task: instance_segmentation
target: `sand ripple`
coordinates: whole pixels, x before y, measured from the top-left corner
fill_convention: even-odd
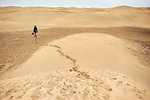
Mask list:
[[[148,90],[136,83],[132,80],[126,76],[121,74],[101,71],[102,72],[95,72],[82,70],[77,67],[74,67],[68,71],[60,72],[47,73],[30,75],[24,77],[20,77],[8,79],[0,80],[0,99],[3,100],[10,100],[8,99],[15,100],[45,100],[51,99],[54,100],[109,100],[107,99],[114,100],[148,100],[149,98],[149,94]]]

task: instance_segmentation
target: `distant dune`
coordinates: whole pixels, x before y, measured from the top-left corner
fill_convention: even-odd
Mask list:
[[[125,26],[144,27],[149,28],[150,26],[150,19],[149,21],[150,15],[150,9],[148,8],[136,8],[125,6],[119,6],[121,7],[107,8],[70,8],[62,8],[64,7],[56,8],[36,7],[1,7],[0,10],[0,31],[6,31],[27,30],[31,29],[34,24],[37,24],[41,29],[56,27],[106,27],[121,26]]]

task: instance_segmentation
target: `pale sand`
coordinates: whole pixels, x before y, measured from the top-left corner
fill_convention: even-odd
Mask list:
[[[91,99],[109,100],[150,100],[150,95],[149,91],[150,87],[150,77],[149,73],[150,61],[150,34],[149,36],[150,28],[150,8],[135,8],[123,6],[124,7],[117,7],[108,9],[88,8],[55,8],[29,7],[25,8],[17,7],[1,7],[0,10],[0,83],[0,99],[26,100],[29,99],[56,99],[60,100],[65,99],[69,100],[72,99],[86,99],[93,100]],[[39,33],[38,38],[34,40],[31,35],[33,26],[36,23],[39,29]]]
[[[150,26],[150,19],[149,21],[150,15],[150,10],[147,8],[134,8],[125,6],[123,7],[117,7],[108,9],[92,8],[58,8],[34,7],[23,7],[25,8],[19,7],[1,7],[0,10],[0,31],[16,31],[21,30],[19,31],[26,30],[31,30],[34,24],[38,25],[41,29],[45,29],[55,27],[114,27],[121,26],[140,27],[144,27],[149,28]]]
[[[33,54],[32,57],[15,70],[9,71],[0,76],[2,78],[6,78],[22,76],[23,77],[9,79],[1,80],[1,87],[5,95],[3,97],[7,96],[9,98],[13,98],[28,99],[26,98],[39,99],[52,98],[56,99],[61,98],[71,99],[72,98],[85,99],[87,94],[89,99],[109,99],[113,100],[120,99],[142,99],[149,100],[149,92],[150,86],[149,88],[150,80],[149,82],[150,74],[149,76],[150,71],[144,66],[140,65],[136,57],[130,54],[127,50],[131,45],[120,39],[109,35],[96,33],[84,33],[82,34],[77,34],[66,37],[49,43],[47,46],[43,47]],[[12,87],[13,91],[9,91],[11,94],[7,94],[8,91],[4,91],[8,86],[12,86],[17,80],[17,82],[22,80],[24,82],[21,84],[18,83],[15,87]],[[19,90],[15,90],[16,87],[22,89],[21,95],[19,94]],[[51,78],[51,74],[39,74],[42,73],[49,73],[49,72],[53,73],[53,78]],[[31,87],[29,84],[38,84]],[[51,84],[51,80],[57,83]],[[79,70],[78,68],[84,69],[85,71]],[[100,89],[96,90],[95,91],[95,86]],[[114,73],[124,73],[121,75]],[[129,75],[131,79],[126,79]],[[16,94],[12,94],[14,90]],[[69,69],[72,69],[71,72],[69,72]],[[30,87],[29,90],[25,88]],[[94,80],[98,80],[98,84],[96,81]],[[99,83],[100,80],[103,83]],[[58,71],[55,73],[52,72]],[[73,89],[76,87],[76,90]],[[124,95],[120,95],[124,93]]]
[[[149,91],[126,76],[121,74],[103,71],[95,72],[86,71],[73,68],[71,72],[70,71],[60,72],[54,72],[50,74],[39,74],[29,75],[24,77],[20,77],[3,80],[0,81],[0,96],[1,100],[31,100],[50,100],[48,99],[57,100],[149,100],[150,96],[149,95]]]

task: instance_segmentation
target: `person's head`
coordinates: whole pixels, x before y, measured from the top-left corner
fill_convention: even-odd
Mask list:
[[[36,27],[36,25],[33,26]]]

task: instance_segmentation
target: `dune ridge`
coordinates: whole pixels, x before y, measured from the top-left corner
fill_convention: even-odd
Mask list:
[[[113,100],[120,99],[130,99],[141,100],[139,99],[147,100],[150,98],[149,89],[149,80],[147,80],[149,77],[149,72],[146,68],[139,64],[138,60],[132,55],[127,51],[127,47],[132,46],[123,40],[116,37],[104,34],[94,33],[83,33],[81,34],[76,34],[68,36],[64,38],[52,41],[47,46],[43,47],[33,54],[34,55],[16,69],[7,72],[1,75],[0,83],[2,94],[0,97],[3,99],[10,99],[8,98],[17,99],[45,99],[50,98],[58,100],[61,99],[77,99],[82,100],[87,99],[91,100],[100,99],[105,100],[109,99]],[[21,84],[19,80],[22,82]],[[15,86],[11,86],[15,84]],[[94,89],[98,88],[98,90]]]

